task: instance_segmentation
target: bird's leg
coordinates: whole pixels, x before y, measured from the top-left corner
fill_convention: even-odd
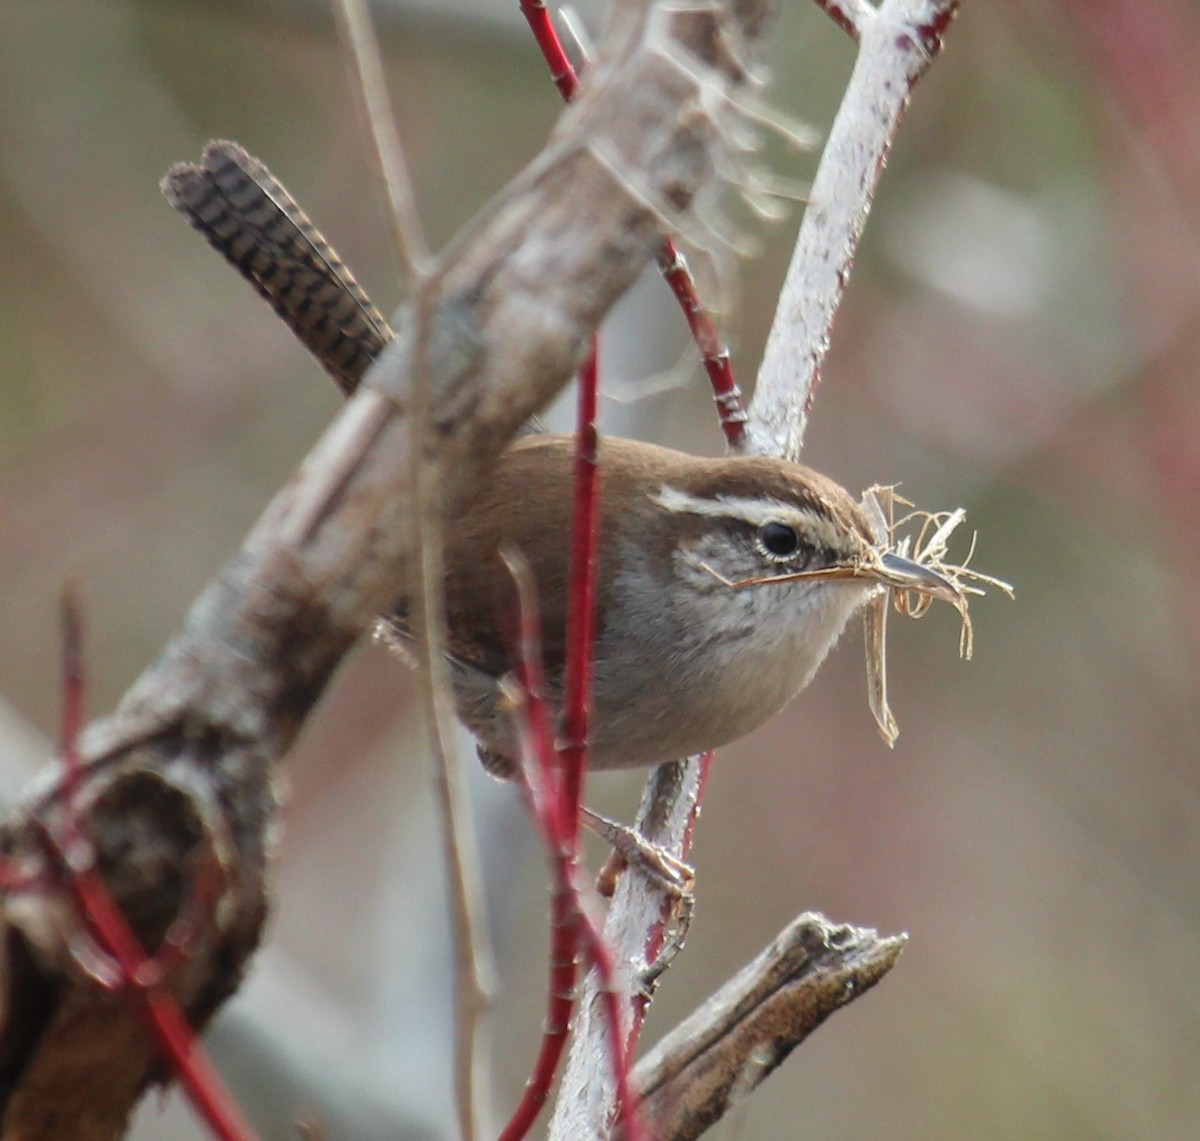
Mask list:
[[[690,927],[694,905],[695,872],[693,867],[648,840],[637,831],[583,807],[581,811],[583,823],[612,846],[612,853],[599,873],[597,887],[601,894],[611,897],[621,872],[628,866],[635,866],[666,892],[673,902],[672,915],[664,934],[663,945],[655,960],[642,971],[640,981],[643,992],[649,997],[660,977],[682,949]]]

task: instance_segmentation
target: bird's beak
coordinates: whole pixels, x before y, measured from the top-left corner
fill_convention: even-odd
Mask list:
[[[878,581],[892,589],[903,591],[912,591],[931,598],[940,598],[957,605],[962,601],[962,590],[947,577],[929,567],[893,553],[881,555],[874,571]]]

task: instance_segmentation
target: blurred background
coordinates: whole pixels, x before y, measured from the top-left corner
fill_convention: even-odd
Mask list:
[[[975,604],[976,660],[958,662],[956,617],[945,607],[917,625],[893,619],[890,678],[902,737],[889,754],[868,713],[857,630],[788,713],[717,759],[696,847],[700,897],[688,947],[660,990],[645,1037],[653,1042],[803,909],[912,936],[895,972],[806,1043],[744,1108],[737,1137],[1186,1139],[1200,1134],[1200,388],[1200,9],[1190,0],[1004,0],[964,6],[943,55],[917,91],[884,178],[816,399],[805,459],[853,489],[895,481],[919,505],[967,508],[979,535],[977,566],[1016,584],[1017,598]],[[312,0],[7,0],[0,22],[0,789],[10,799],[45,756],[57,714],[57,592],[72,577],[86,601],[92,713],[111,709],[339,407],[333,387],[272,314],[164,202],[156,185],[171,162],[196,158],[209,137],[233,137],[262,158],[299,198],[386,312],[403,299],[377,177],[367,157],[326,9]],[[264,1138],[292,1138],[297,1117],[326,1123],[331,1138],[451,1137],[449,957],[424,739],[407,670],[365,642],[348,660],[287,765],[291,790],[268,944],[209,1036],[216,1059]],[[395,104],[428,231],[442,245],[539,149],[560,108],[511,0],[378,4]],[[499,980],[491,1043],[496,1121],[516,1100],[534,1054],[543,1014],[548,874],[512,791],[472,772]],[[606,428],[716,454],[722,444],[678,314],[652,276],[622,306],[605,336]],[[773,44],[771,103],[824,129],[853,64],[853,47],[813,5],[788,3]],[[763,231],[725,300],[736,367],[749,390],[797,223]],[[142,1107],[139,1139],[203,1136],[172,1097]],[[636,774],[595,777],[588,790],[594,807],[630,819],[642,779]],[[805,180],[816,159],[770,148],[778,172]]]

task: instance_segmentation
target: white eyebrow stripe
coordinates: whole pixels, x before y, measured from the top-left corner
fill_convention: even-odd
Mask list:
[[[650,499],[668,511],[707,517],[736,519],[756,528],[770,521],[778,521],[794,526],[805,541],[829,549],[837,550],[844,546],[846,537],[841,529],[823,513],[807,508],[802,508],[774,499],[720,495],[714,498],[694,496],[664,483],[658,493],[651,495]]]

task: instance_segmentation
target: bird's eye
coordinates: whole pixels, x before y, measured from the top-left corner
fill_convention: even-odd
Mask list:
[[[759,531],[759,539],[764,551],[770,555],[781,558],[790,556],[796,553],[800,544],[799,538],[794,528],[781,522],[773,521],[764,524]]]

